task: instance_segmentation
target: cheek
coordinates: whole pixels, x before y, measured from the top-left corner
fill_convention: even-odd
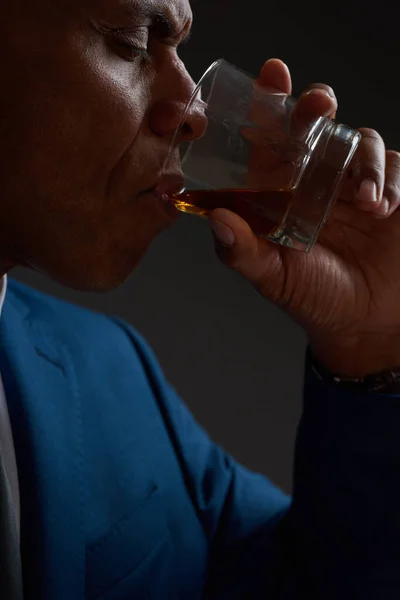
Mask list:
[[[3,181],[9,179],[12,173],[13,184],[17,184],[22,194],[34,191],[41,198],[62,196],[65,202],[76,203],[80,195],[95,195],[97,201],[106,188],[112,171],[129,149],[141,129],[146,111],[148,98],[145,83],[140,78],[135,82],[132,66],[127,63],[127,68],[121,61],[101,60],[78,48],[74,53],[69,49],[59,49],[54,60],[44,57],[36,58],[33,64],[26,65],[24,78],[17,88],[11,86],[6,98],[0,100],[1,115],[5,115],[5,128],[2,147],[5,155],[2,161]]]
[[[118,279],[128,276],[154,237],[166,227],[165,220],[134,198],[142,185],[149,161],[144,154],[145,116],[150,101],[149,82],[145,77],[134,76],[131,65],[119,61],[90,59],[86,50],[74,53],[59,50],[53,61],[43,56],[19,66],[26,76],[14,86],[10,84],[14,75],[9,74],[9,94],[0,96],[0,113],[3,117],[0,153],[0,167],[7,220],[3,225],[16,256],[65,284],[83,289],[86,281],[112,278],[112,273],[119,270]],[[130,188],[133,202],[127,203]],[[40,227],[32,227],[32,223],[39,223]]]

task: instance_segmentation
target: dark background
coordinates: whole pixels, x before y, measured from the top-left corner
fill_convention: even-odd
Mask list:
[[[103,295],[93,295],[71,292],[30,271],[15,270],[11,276],[42,290],[81,305],[125,318],[144,334],[157,354],[168,376],[199,420],[215,439],[243,463],[268,475],[285,489],[290,490],[294,440],[301,407],[301,393],[305,339],[302,332],[273,306],[263,299],[239,276],[226,270],[215,257],[212,240],[206,221],[184,216],[179,223],[155,242],[141,266],[121,290]],[[289,65],[294,79],[294,96],[315,80],[329,83],[336,91],[340,105],[339,120],[354,127],[371,126],[382,133],[389,147],[400,150],[399,114],[399,58],[398,9],[380,2],[367,8],[366,2],[330,3],[262,0],[196,0],[193,4],[195,19],[193,38],[181,53],[196,81],[214,59],[223,57],[256,75],[266,58],[279,57]]]

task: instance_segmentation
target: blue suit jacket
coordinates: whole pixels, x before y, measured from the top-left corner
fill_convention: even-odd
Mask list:
[[[156,599],[179,600],[252,598],[386,600],[400,597],[400,400],[396,397],[356,395],[320,383],[307,368],[304,413],[299,429],[293,502],[265,478],[247,471],[210,441],[169,385],[147,345],[129,324],[64,303],[10,280],[0,328],[0,360],[14,434],[21,492],[22,554],[26,600],[125,600]]]

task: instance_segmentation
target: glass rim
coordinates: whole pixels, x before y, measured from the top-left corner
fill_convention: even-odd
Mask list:
[[[221,64],[226,63],[225,59],[221,58],[212,63],[203,74],[196,85],[189,98],[185,106],[185,108],[180,118],[179,123],[175,131],[168,150],[166,158],[164,164],[163,169],[164,173],[169,162],[171,155],[174,150],[176,145],[176,141],[182,128],[183,123],[192,104],[194,100],[205,80],[212,72],[216,71],[220,68]]]
[[[182,127],[183,122],[193,102],[204,82],[212,73],[220,68],[223,63],[227,63],[226,59],[220,58],[212,63],[203,74],[196,85],[189,98],[187,102],[184,110],[180,119],[179,124],[177,128],[173,138],[172,145],[173,146],[177,136]]]
[[[243,73],[251,79],[256,81],[255,77],[231,63],[223,58],[219,58],[212,63],[206,70],[200,78],[190,96],[185,106],[185,108],[180,118],[179,122],[170,144],[164,164],[163,170],[164,172],[169,162],[170,157],[176,145],[176,141],[182,128],[184,121],[193,102],[204,82],[213,72],[217,72],[224,64],[234,69]],[[274,92],[273,95],[282,96],[290,96],[283,92]]]

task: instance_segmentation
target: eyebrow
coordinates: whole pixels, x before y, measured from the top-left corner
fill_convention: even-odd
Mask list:
[[[162,39],[176,39],[181,37],[182,33],[187,26],[186,22],[184,28],[180,29],[178,22],[174,18],[169,10],[156,5],[150,6],[144,6],[138,3],[137,0],[124,0],[121,4],[122,10],[130,16],[135,15],[151,22],[151,27],[156,36]],[[179,43],[183,44],[187,43],[191,37],[192,31],[190,30],[183,40]]]
[[[165,12],[157,10],[153,12],[149,11],[150,12],[149,17],[152,19],[154,32],[158,37],[166,39],[174,39],[181,37],[183,29],[179,30],[172,18]],[[181,45],[187,43],[191,37],[192,31],[190,30],[181,41]],[[184,28],[186,30],[186,23]]]

